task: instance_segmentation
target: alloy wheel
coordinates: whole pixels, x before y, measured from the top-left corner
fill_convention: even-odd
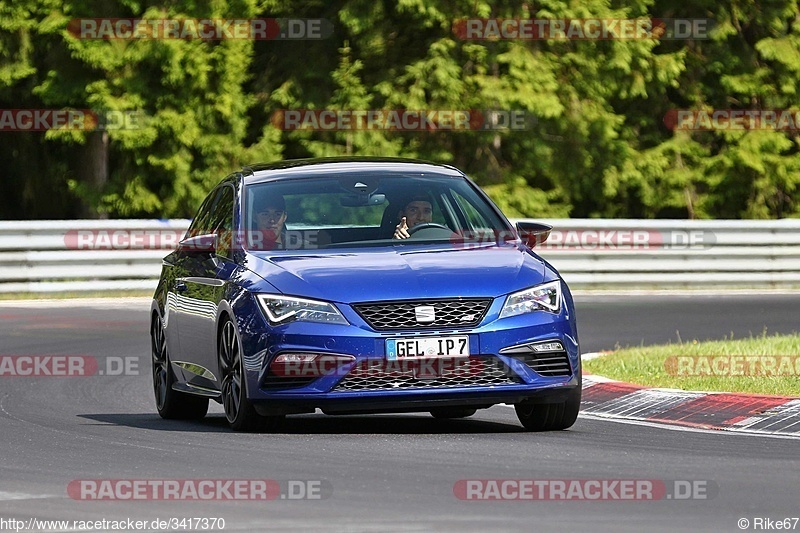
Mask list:
[[[167,401],[168,385],[168,361],[166,339],[162,322],[160,318],[157,318],[152,321],[151,330],[152,375],[156,403],[158,410],[163,410]]]
[[[241,408],[243,379],[243,371],[239,346],[233,322],[228,321],[224,324],[220,340],[220,345],[219,349],[222,378],[221,390],[224,410],[228,421],[232,423],[236,420]]]

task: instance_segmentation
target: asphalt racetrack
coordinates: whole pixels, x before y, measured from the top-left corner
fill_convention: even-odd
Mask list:
[[[148,301],[131,300],[98,307],[60,303],[52,307],[32,306],[24,302],[0,302],[0,355],[82,355],[97,359],[99,373],[86,377],[0,376],[0,530],[11,530],[9,519],[23,520],[21,531],[90,530],[86,524],[48,526],[27,521],[31,518],[76,521],[142,520],[147,526],[139,531],[202,530],[202,521],[187,526],[186,518],[224,519],[225,531],[587,531],[749,531],[788,518],[782,529],[800,530],[798,484],[800,445],[799,440],[654,427],[581,417],[569,431],[536,434],[523,432],[511,407],[496,406],[463,420],[437,420],[426,414],[331,417],[319,414],[290,417],[279,434],[240,434],[229,431],[220,406],[212,402],[209,417],[197,423],[160,420],[155,410],[149,366]],[[576,302],[583,352],[673,340],[708,339],[800,331],[800,294],[713,296],[578,296]],[[266,500],[223,499],[225,490],[212,500],[94,499],[112,480],[160,483],[165,480],[267,480],[272,495]],[[565,500],[558,489],[588,489],[605,479],[608,499]],[[535,486],[547,499],[527,497],[511,501],[483,498],[519,496],[526,484],[501,480],[550,480]],[[656,487],[657,498],[612,499],[625,483],[646,489]],[[175,519],[173,529],[152,527],[156,520]]]

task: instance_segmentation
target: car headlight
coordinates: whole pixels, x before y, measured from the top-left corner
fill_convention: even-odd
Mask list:
[[[294,321],[319,322],[324,323],[349,325],[347,321],[333,304],[326,302],[286,296],[261,294],[256,297],[268,320],[271,325],[282,325]]]
[[[561,281],[550,282],[512,294],[508,296],[500,314],[500,318],[509,317],[536,311],[544,311],[559,314],[561,305]]]

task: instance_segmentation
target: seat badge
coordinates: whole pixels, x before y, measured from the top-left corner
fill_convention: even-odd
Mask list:
[[[435,308],[432,306],[416,306],[414,309],[415,313],[416,321],[421,324],[427,324],[435,322]]]

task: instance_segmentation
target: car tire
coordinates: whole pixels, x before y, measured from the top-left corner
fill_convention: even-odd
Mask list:
[[[165,419],[202,419],[208,413],[208,399],[174,390],[172,387],[175,382],[175,378],[172,372],[163,323],[159,316],[154,316],[151,325],[151,352],[153,385],[156,404],[159,415]]]
[[[454,407],[442,407],[438,408],[430,409],[430,414],[437,419],[448,419],[465,418],[474,415],[478,410],[474,408]]]
[[[253,405],[247,398],[245,373],[242,362],[241,349],[235,325],[231,318],[226,318],[221,326],[218,343],[218,357],[222,382],[221,387],[222,402],[227,420],[230,426],[234,431],[254,432],[267,432],[274,431],[279,428],[285,417],[281,416],[263,416],[258,414]]]
[[[525,401],[515,405],[516,414],[521,424],[529,431],[549,431],[566,429],[572,426],[576,421],[580,408],[582,389],[579,387],[570,393],[566,401],[558,403],[535,403],[531,401]]]

